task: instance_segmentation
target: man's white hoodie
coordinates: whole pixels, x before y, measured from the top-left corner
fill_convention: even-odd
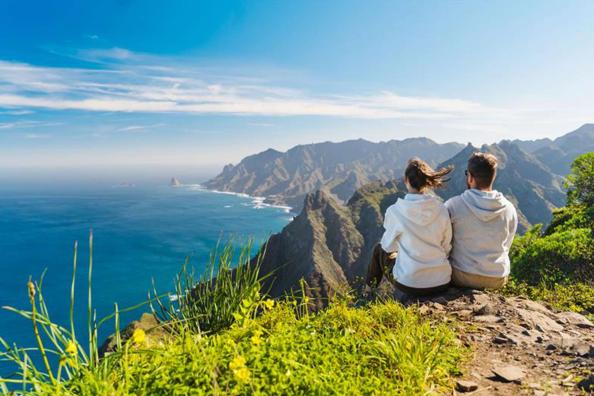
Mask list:
[[[398,252],[393,274],[397,282],[406,286],[414,288],[427,288],[440,286],[449,283],[451,278],[451,269],[448,257],[451,247],[452,229],[448,212],[440,198],[430,194],[407,194],[404,199],[400,199],[386,210],[384,224],[385,231],[381,240],[382,249],[389,253]]]
[[[513,205],[499,191],[482,191],[474,189],[468,189],[462,194],[449,199],[445,204],[450,214],[453,228],[453,246],[450,258],[451,264],[455,268],[468,273],[492,277],[506,277],[510,271],[509,251],[517,228],[518,222],[516,210]]]

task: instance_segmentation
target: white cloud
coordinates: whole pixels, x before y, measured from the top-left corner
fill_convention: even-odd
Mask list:
[[[32,133],[28,133],[30,134],[26,134],[23,136],[27,139],[46,139],[51,137],[51,135],[47,134],[42,134]]]
[[[17,120],[19,121],[5,122],[0,122],[0,130],[7,130],[20,128],[47,127],[57,126],[62,125],[62,123],[52,122],[46,122],[30,120]]]
[[[158,124],[140,125],[131,125],[123,127],[120,128],[115,131],[118,132],[124,132],[133,133],[144,132],[150,129],[158,128],[163,126],[166,124],[160,123],[156,123]]]
[[[369,94],[341,95],[313,93],[275,84],[239,73],[235,74],[209,68],[188,66],[191,62],[176,65],[175,60],[139,54],[120,48],[78,51],[82,59],[102,62],[99,69],[40,67],[22,63],[0,61],[0,108],[4,107],[19,111],[28,111],[36,109],[156,113],[174,113],[273,116],[313,116],[371,119],[463,120],[469,117],[501,115],[505,110],[489,108],[478,103],[460,99],[404,96],[388,91]]]

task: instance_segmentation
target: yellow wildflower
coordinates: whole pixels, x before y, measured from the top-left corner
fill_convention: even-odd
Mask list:
[[[77,353],[77,348],[74,342],[72,341],[68,341],[68,343],[65,349],[65,352],[70,355],[76,355]]]
[[[233,372],[235,376],[239,381],[243,382],[247,382],[250,378],[250,372],[247,367],[242,367],[242,368],[235,370],[233,370]]]
[[[251,343],[255,346],[257,346],[261,345],[263,341],[262,340],[259,335],[253,335],[251,338]]]
[[[269,310],[273,308],[275,304],[275,301],[271,299],[267,299],[263,301],[264,307]]]
[[[132,339],[134,343],[139,345],[145,342],[146,335],[143,329],[135,329],[132,335]]]
[[[230,369],[235,371],[236,370],[245,367],[246,360],[241,356],[237,356],[229,363],[229,367]]]

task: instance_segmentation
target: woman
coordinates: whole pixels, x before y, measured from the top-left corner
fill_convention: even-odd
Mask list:
[[[405,293],[418,296],[436,293],[447,289],[451,276],[451,268],[448,257],[451,248],[452,228],[448,212],[440,198],[433,194],[433,190],[442,186],[446,181],[445,177],[454,169],[450,167],[435,171],[425,162],[416,158],[409,160],[403,180],[409,193],[387,209],[384,222],[385,231],[380,243],[375,247],[366,279],[366,293],[371,292],[371,287],[379,285],[385,271],[387,276],[391,277],[396,287]]]

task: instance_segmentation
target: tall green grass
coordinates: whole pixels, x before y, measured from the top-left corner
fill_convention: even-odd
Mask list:
[[[156,298],[158,294],[155,286],[149,298],[156,302],[151,305],[154,314],[160,322],[181,325],[186,329],[196,333],[202,332],[213,333],[228,327],[240,317],[242,311],[253,311],[253,307],[260,303],[261,279],[259,273],[263,252],[252,260],[252,241],[248,240],[240,249],[238,253],[231,240],[222,246],[218,245],[211,254],[206,270],[203,274],[197,277],[190,267],[187,259],[176,279],[175,286],[175,292],[168,301]]]
[[[242,247],[235,263],[236,250],[231,241],[222,246],[218,245],[211,254],[206,275],[196,278],[189,269],[187,260],[176,279],[175,294],[167,293],[159,295],[154,288],[147,301],[122,310],[115,304],[113,313],[98,320],[92,301],[93,254],[93,232],[89,236],[89,254],[87,286],[87,318],[75,318],[74,309],[78,262],[78,242],[74,242],[73,257],[73,270],[70,288],[69,311],[69,324],[65,326],[53,322],[43,296],[43,282],[45,271],[38,282],[29,281],[26,286],[31,310],[5,306],[3,308],[30,320],[36,345],[32,347],[22,347],[10,344],[0,337],[0,360],[12,363],[16,371],[5,378],[0,377],[0,392],[7,393],[19,388],[21,393],[32,392],[39,393],[47,389],[59,390],[62,384],[71,382],[75,378],[92,375],[95,379],[110,375],[111,366],[124,355],[128,356],[132,341],[122,339],[120,314],[149,305],[156,316],[168,330],[177,331],[181,329],[197,334],[204,332],[215,332],[230,326],[234,321],[243,320],[256,312],[259,307],[268,303],[260,298],[259,258],[251,262],[251,240]],[[98,328],[113,321],[116,350],[103,359],[99,358]],[[88,338],[84,343],[75,335],[76,320],[85,320]]]
[[[4,339],[0,338],[4,351],[0,351],[0,360],[12,362],[16,369],[15,373],[7,378],[0,378],[0,384],[3,390],[7,392],[8,384],[20,387],[21,392],[40,391],[47,386],[59,388],[60,384],[73,378],[82,370],[93,370],[99,365],[97,331],[98,326],[114,316],[112,315],[98,322],[92,306],[91,280],[92,274],[92,254],[93,236],[91,231],[89,236],[90,256],[89,262],[88,313],[87,321],[88,343],[85,348],[78,340],[75,333],[75,321],[74,308],[78,245],[75,241],[74,248],[73,271],[70,294],[69,329],[52,321],[48,308],[43,297],[43,287],[44,271],[39,282],[28,281],[27,288],[30,306],[30,311],[6,306],[2,308],[28,319],[31,323],[37,346],[27,348],[9,344]]]

